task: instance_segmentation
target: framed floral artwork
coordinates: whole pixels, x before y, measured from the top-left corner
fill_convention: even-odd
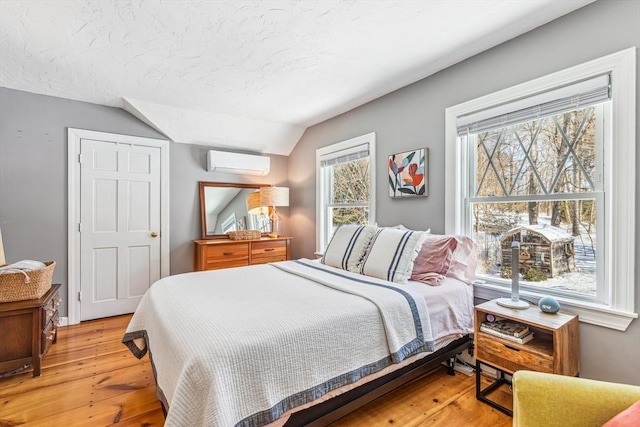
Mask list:
[[[388,165],[389,187],[389,193],[390,197],[403,197],[428,196],[428,148],[421,148],[416,150],[390,155]]]

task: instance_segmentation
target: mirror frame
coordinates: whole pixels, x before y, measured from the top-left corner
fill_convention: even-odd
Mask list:
[[[259,189],[262,187],[268,187],[268,184],[252,184],[221,182],[214,182],[200,181],[199,184],[200,211],[201,221],[201,239],[205,240],[218,239],[229,239],[228,234],[213,234],[207,235],[206,230],[206,221],[205,202],[204,198],[205,194],[205,188],[210,187],[218,187],[250,189]],[[269,233],[262,233],[263,237]]]

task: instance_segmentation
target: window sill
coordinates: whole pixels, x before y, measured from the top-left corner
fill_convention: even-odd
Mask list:
[[[561,305],[562,309],[577,314],[579,317],[580,322],[591,324],[621,331],[625,331],[633,319],[639,318],[637,313],[628,313],[613,309],[605,305],[580,301],[571,300],[560,297],[555,297]],[[502,297],[509,297],[511,291],[500,286],[484,283],[476,283],[474,286],[474,297],[482,299],[490,300]],[[537,301],[542,295],[530,291],[520,290],[520,295],[522,299],[530,301]]]

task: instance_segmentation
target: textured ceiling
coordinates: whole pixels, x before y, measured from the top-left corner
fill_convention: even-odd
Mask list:
[[[307,127],[320,122],[431,74],[576,9],[594,0],[421,0],[283,1],[35,0],[0,0],[0,86],[9,88],[124,108],[177,142],[201,144],[259,152],[288,155]]]

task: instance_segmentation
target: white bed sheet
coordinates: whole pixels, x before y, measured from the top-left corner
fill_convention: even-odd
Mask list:
[[[405,286],[413,291],[423,295],[429,309],[429,316],[435,341],[456,334],[468,334],[473,332],[473,315],[474,311],[473,296],[473,287],[459,280],[449,277],[445,277],[438,286],[434,286],[414,281],[409,281]]]

